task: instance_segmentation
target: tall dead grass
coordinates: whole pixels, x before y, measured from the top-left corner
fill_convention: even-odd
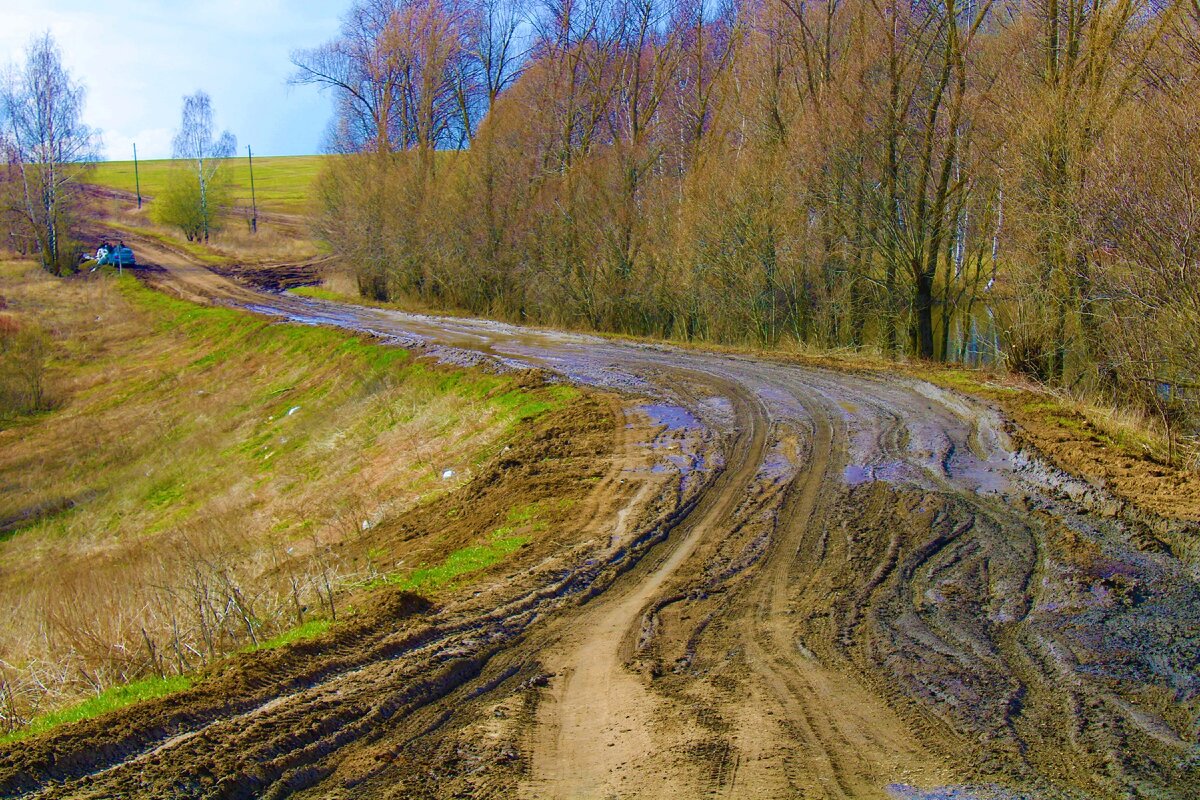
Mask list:
[[[259,646],[281,632],[315,618],[337,619],[337,588],[368,576],[340,557],[334,547],[317,543],[301,555],[292,548],[261,546],[245,540],[241,526],[227,520],[219,524],[195,525],[162,538],[140,553],[124,552],[97,568],[100,558],[74,563],[37,582],[12,612],[30,622],[5,635],[5,657],[0,666],[0,729],[15,730],[43,711],[148,675],[163,676],[190,673],[239,648]]]

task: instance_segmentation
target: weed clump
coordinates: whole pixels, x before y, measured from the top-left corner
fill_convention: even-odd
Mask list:
[[[49,338],[40,328],[11,314],[0,314],[0,421],[48,409],[47,377],[50,348]]]

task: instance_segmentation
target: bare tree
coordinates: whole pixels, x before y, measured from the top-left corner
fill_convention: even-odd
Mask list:
[[[468,0],[461,13],[463,57],[456,60],[455,93],[461,121],[461,136],[464,141],[473,140],[480,122],[492,109],[501,93],[519,77],[529,57],[519,35],[527,13],[525,0]]]
[[[176,159],[186,160],[194,172],[197,194],[199,232],[206,243],[208,239],[220,209],[209,190],[221,167],[221,160],[232,157],[236,149],[236,138],[227,130],[214,139],[214,124],[211,100],[208,94],[201,90],[192,95],[184,97],[182,113],[181,126],[173,141],[173,154]]]
[[[388,30],[389,48],[404,66],[399,86],[403,100],[402,140],[405,149],[417,148],[425,174],[433,168],[433,150],[439,146],[462,145],[466,131],[453,131],[454,125],[458,118],[458,76],[463,73],[460,65],[466,56],[463,12],[453,4],[426,0],[422,2],[406,4],[402,12],[395,16]]]
[[[43,267],[57,274],[71,255],[64,243],[79,177],[95,158],[95,135],[81,120],[86,95],[83,87],[74,82],[62,63],[60,50],[50,33],[32,39],[22,69],[11,69],[0,87],[0,114],[20,177],[20,188],[12,211],[22,220],[39,250]]]
[[[384,34],[402,5],[396,0],[358,0],[343,17],[340,36],[315,48],[294,51],[290,59],[297,69],[291,79],[292,84],[315,85],[333,90],[337,106],[331,148],[343,152],[357,152],[369,149],[382,153],[391,152],[394,126],[402,100],[398,90],[402,65],[387,53],[388,39]]]
[[[432,152],[436,147],[461,146],[469,139],[485,104],[485,93],[493,87],[497,93],[510,78],[512,38],[516,17],[488,7],[479,8],[452,0],[358,0],[344,16],[339,37],[316,48],[293,52],[292,60],[297,69],[291,79],[294,84],[314,84],[333,91],[337,107],[330,149],[345,153],[373,151],[380,154],[417,149],[425,166],[432,167]]]
[[[1184,9],[1183,3],[1145,0],[1041,0],[1029,6],[1038,21],[1036,48],[1025,48],[1043,57],[1027,65],[1028,94],[1017,107],[1027,110],[1019,125],[1029,139],[1023,144],[1036,156],[1027,160],[1028,171],[1017,195],[1021,225],[1038,235],[1031,249],[1038,263],[1034,278],[1048,299],[1053,322],[1048,345],[1036,372],[1060,382],[1084,379],[1090,366],[1073,378],[1068,374],[1068,362],[1076,355],[1091,363],[1102,347],[1096,304],[1102,300],[1093,287],[1092,260],[1082,244],[1088,239],[1082,224],[1088,210],[1079,202],[1088,180],[1090,163],[1104,145],[1110,123],[1130,102],[1138,102],[1143,76],[1149,72],[1149,61]]]

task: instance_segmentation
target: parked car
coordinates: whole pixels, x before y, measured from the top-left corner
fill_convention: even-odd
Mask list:
[[[102,246],[97,250],[96,257],[97,266],[111,265],[121,267],[131,267],[136,266],[134,254],[129,247],[122,245]]]

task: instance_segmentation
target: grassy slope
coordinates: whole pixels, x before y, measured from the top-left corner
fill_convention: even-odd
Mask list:
[[[131,278],[57,281],[26,264],[0,263],[0,291],[17,319],[53,332],[51,382],[60,406],[0,431],[0,519],[27,516],[28,521],[0,536],[0,602],[7,624],[0,633],[0,657],[16,671],[5,675],[27,713],[62,707],[75,698],[138,676],[144,669],[143,627],[159,642],[173,615],[186,624],[188,608],[171,606],[171,597],[186,596],[197,563],[218,567],[241,585],[259,620],[258,647],[287,642],[290,616],[269,587],[288,576],[311,582],[312,575],[287,571],[291,562],[359,536],[363,524],[379,525],[419,500],[443,493],[471,478],[473,467],[501,446],[515,424],[571,402],[574,393],[561,387],[525,388],[510,378],[414,363],[402,349],[377,345],[340,331],[280,324],[229,309],[197,307],[146,289]],[[463,565],[463,554],[422,551],[432,563],[452,562],[456,578],[509,553],[511,542],[497,543],[485,534],[479,543],[490,558]],[[353,564],[334,563],[335,579],[365,581]],[[55,674],[62,677],[47,697],[29,688]],[[420,588],[435,589],[438,582],[414,577]],[[249,644],[231,638],[225,651]]]
[[[303,213],[307,207],[310,187],[325,156],[277,156],[254,158],[254,183],[255,195],[260,209],[290,213]],[[130,161],[109,161],[96,164],[94,170],[87,178],[88,182],[107,187],[131,192],[135,191],[134,163]],[[143,197],[153,197],[165,187],[170,172],[179,165],[173,160],[138,161],[138,176]],[[243,156],[228,160],[236,206],[250,207],[251,202],[249,163]]]

